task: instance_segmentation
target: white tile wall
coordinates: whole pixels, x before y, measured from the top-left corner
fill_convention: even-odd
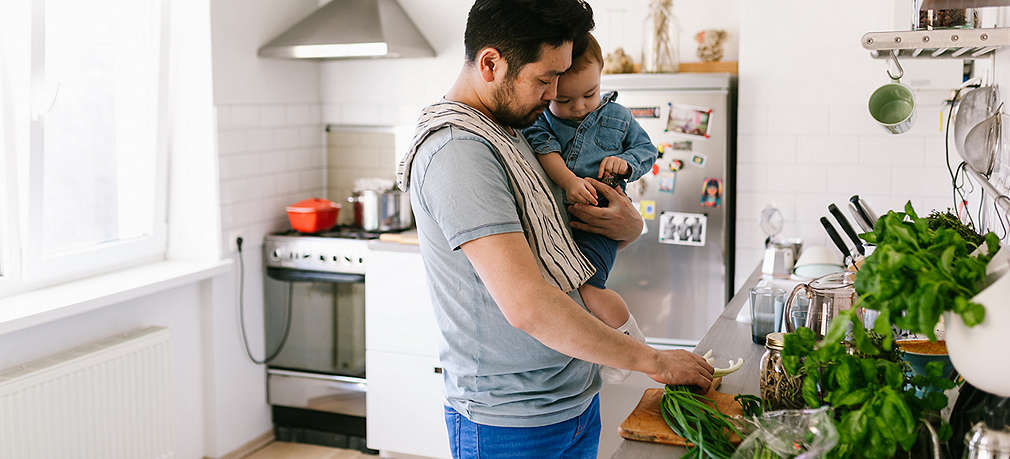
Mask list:
[[[288,228],[285,206],[306,198],[325,196],[325,159],[320,104],[228,104],[217,106],[218,120],[218,145],[220,160],[222,229],[227,240],[236,234],[242,234],[248,247],[257,247],[265,234]],[[225,240],[226,248],[233,242]]]
[[[828,215],[827,204],[836,203],[844,209],[850,195],[860,194],[879,212],[900,207],[909,199],[922,212],[951,205],[949,179],[944,161],[941,114],[944,99],[959,81],[958,62],[904,62],[906,73],[916,89],[918,108],[916,126],[909,132],[898,136],[885,133],[867,114],[866,100],[875,88],[886,82],[884,62],[872,60],[860,47],[859,36],[870,30],[889,30],[905,22],[900,17],[905,1],[856,0],[841,8],[830,2],[792,2],[773,0],[742,3],[739,90],[737,280],[738,287],[760,260],[765,236],[758,227],[759,211],[769,204],[781,208],[786,221],[783,235],[803,237],[807,244],[825,245],[830,243],[817,219]],[[772,31],[771,24],[790,24]]]

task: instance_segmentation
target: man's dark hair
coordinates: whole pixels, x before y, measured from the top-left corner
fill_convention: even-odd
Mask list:
[[[489,46],[497,49],[508,64],[508,77],[515,78],[523,66],[539,59],[542,45],[559,46],[566,42],[573,42],[573,55],[581,55],[586,45],[586,34],[595,27],[592,10],[589,4],[582,0],[476,0],[469,13],[464,38],[467,62],[474,62],[480,50]]]

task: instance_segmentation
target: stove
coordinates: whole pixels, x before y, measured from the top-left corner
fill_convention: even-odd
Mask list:
[[[358,228],[338,227],[329,231],[309,234],[291,230],[266,236],[264,242],[267,267],[311,271],[354,274],[364,274],[368,256],[368,241],[378,239],[381,233],[364,231]]]

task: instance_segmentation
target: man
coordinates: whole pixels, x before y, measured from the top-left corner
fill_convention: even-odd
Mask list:
[[[433,302],[442,337],[440,353],[446,389],[446,420],[453,457],[596,458],[599,439],[599,364],[639,371],[664,384],[693,384],[707,390],[714,370],[701,357],[686,351],[657,351],[611,328],[587,313],[575,290],[594,270],[571,243],[559,188],[548,179],[518,129],[530,125],[555,96],[558,77],[570,66],[573,49],[594,25],[590,6],[579,0],[478,0],[470,10],[465,34],[466,62],[445,100],[424,109],[415,146],[401,165],[399,179],[410,191]],[[597,192],[611,202],[608,207],[572,206],[568,210],[580,220],[570,226],[602,234],[627,245],[641,233],[642,220],[628,198],[619,191],[596,182]]]

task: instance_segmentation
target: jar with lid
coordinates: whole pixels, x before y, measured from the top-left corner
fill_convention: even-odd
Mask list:
[[[680,24],[673,11],[673,0],[650,0],[649,11],[643,28],[642,57],[642,71],[646,73],[674,73],[678,71],[680,62],[679,49],[679,40]]]
[[[766,350],[761,359],[759,367],[760,373],[760,396],[772,410],[791,409],[800,409],[805,407],[802,395],[802,376],[788,374],[783,367],[781,354],[784,344],[784,333],[778,332],[767,334],[765,344]]]
[[[978,2],[971,0],[946,0],[942,1],[932,0],[912,0],[913,30],[925,30],[959,28],[974,28],[981,27],[978,8],[970,8]]]

